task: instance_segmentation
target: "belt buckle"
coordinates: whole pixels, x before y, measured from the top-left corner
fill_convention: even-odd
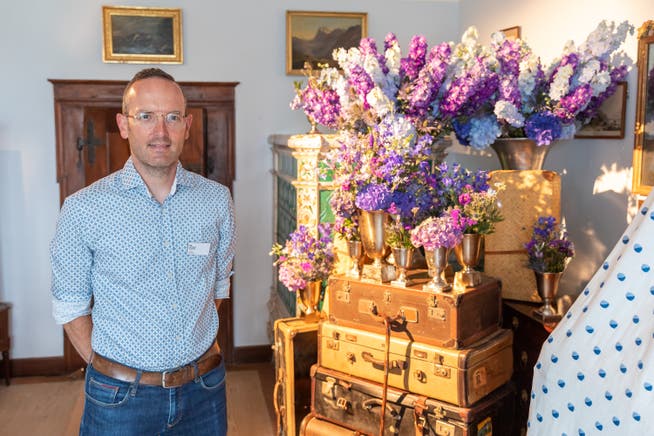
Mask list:
[[[181,386],[182,385],[168,385],[166,382],[166,376],[170,374],[173,374],[180,371],[183,368],[178,368],[174,370],[167,370],[162,372],[162,377],[161,381],[163,389],[164,388],[173,388]]]

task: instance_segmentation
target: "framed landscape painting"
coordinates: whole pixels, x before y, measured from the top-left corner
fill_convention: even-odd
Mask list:
[[[313,68],[326,64],[333,67],[337,66],[332,57],[332,51],[337,48],[349,48],[358,46],[361,39],[367,36],[367,13],[336,12],[286,11],[286,73],[292,75],[301,75],[306,62]]]
[[[162,8],[103,6],[103,34],[104,38],[103,51],[103,61],[121,63],[159,63],[178,64],[183,62],[181,31],[181,9]]]
[[[599,138],[620,139],[624,138],[625,132],[625,120],[627,89],[627,82],[619,82],[615,93],[605,100],[598,109],[598,113],[591,121],[576,132],[575,138]]]

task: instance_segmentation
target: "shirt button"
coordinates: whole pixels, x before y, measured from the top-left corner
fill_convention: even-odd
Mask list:
[[[168,272],[167,274],[167,278],[172,280],[173,278],[173,274],[172,272]]]
[[[179,335],[178,334],[175,338],[176,341],[180,341],[181,340],[181,336]]]
[[[169,247],[170,245],[170,241],[166,240],[163,243],[164,247]]]
[[[172,309],[176,310],[178,307],[179,306],[175,303],[174,303],[171,305]]]

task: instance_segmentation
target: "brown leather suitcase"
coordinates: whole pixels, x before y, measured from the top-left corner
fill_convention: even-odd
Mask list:
[[[515,404],[515,392],[512,384],[508,383],[497,389],[470,408],[463,408],[444,402],[392,388],[387,389],[384,428],[383,435],[467,436],[496,435],[507,436],[512,433],[513,419]],[[348,376],[342,373],[314,365],[311,370],[312,378],[312,414],[321,419],[370,435],[379,435],[380,426],[383,385],[359,378]]]
[[[362,433],[338,425],[327,421],[322,420],[311,414],[308,414],[301,423],[299,434],[301,436],[362,436]]]
[[[501,282],[484,274],[482,282],[478,287],[455,287],[452,291],[438,293],[422,290],[422,285],[430,279],[424,270],[410,272],[409,278],[414,282],[410,287],[404,288],[383,284],[370,283],[343,277],[334,276],[329,281],[328,297],[329,303],[329,321],[340,325],[359,328],[385,334],[384,318],[394,319],[391,325],[392,335],[396,337],[444,347],[463,348],[497,331],[501,323]]]
[[[277,436],[296,436],[301,420],[310,410],[311,383],[310,376],[310,367],[317,362],[317,335],[318,323],[316,319],[308,321],[304,318],[286,318],[276,320],[274,324],[274,334],[275,342],[273,346],[275,361],[276,382],[274,387],[273,400],[276,413],[277,425]]]
[[[388,385],[396,388],[461,406],[468,407],[510,380],[513,371],[512,334],[511,330],[501,329],[483,340],[465,349],[451,349],[407,340],[390,336],[388,355]],[[384,379],[385,346],[386,336],[324,321],[319,324],[318,362],[320,366],[379,383],[383,383]]]

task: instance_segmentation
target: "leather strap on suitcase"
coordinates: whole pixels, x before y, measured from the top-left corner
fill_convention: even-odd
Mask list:
[[[385,328],[385,342],[384,365],[384,377],[382,395],[382,402],[380,416],[380,428],[379,435],[384,436],[385,420],[385,412],[387,405],[388,378],[389,368],[390,339],[391,337],[391,326],[399,321],[403,320],[402,315],[397,315],[392,318],[388,316],[378,318],[382,318]]]
[[[421,396],[414,404],[414,418],[415,436],[424,436],[424,427],[426,422],[426,418],[425,414],[428,410],[426,403],[426,397]]]

